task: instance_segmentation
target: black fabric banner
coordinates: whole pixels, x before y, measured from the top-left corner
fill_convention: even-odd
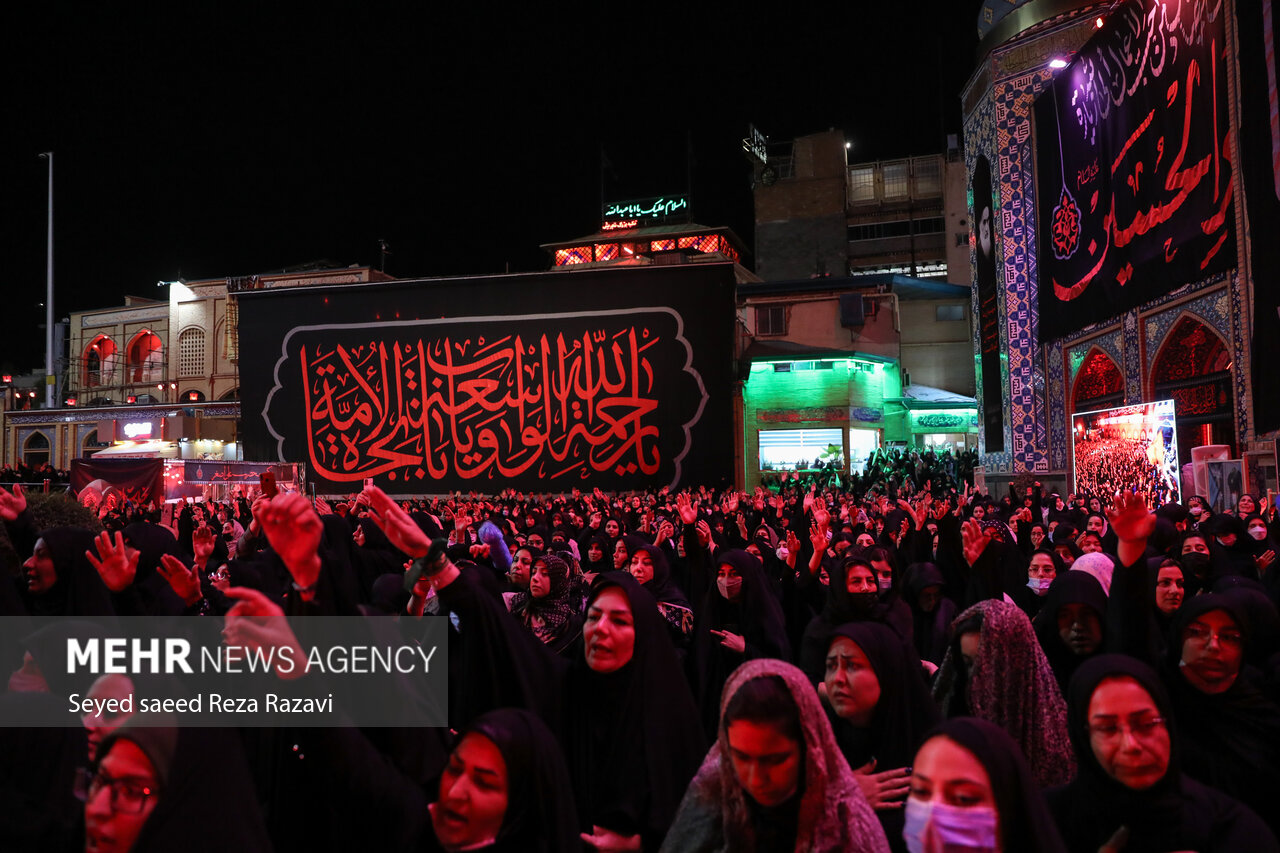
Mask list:
[[[253,292],[241,296],[240,337],[245,453],[257,461],[306,461],[310,478],[321,492],[351,493],[370,477],[389,492],[405,494],[479,490],[567,491],[575,487],[617,489],[684,483],[719,483],[731,480],[734,441],[732,429],[733,275],[730,264],[622,269]]]
[[[70,474],[71,491],[81,503],[94,506],[104,500],[114,500],[121,505],[126,501],[141,506],[164,500],[163,471],[163,460],[157,459],[87,457],[72,460]]]
[[[978,304],[979,347],[982,383],[984,453],[992,453],[1004,451],[1004,435],[1000,325],[995,258],[995,234],[998,224],[992,186],[990,161],[984,156],[978,156],[971,180],[976,245],[975,249]]]
[[[1199,0],[1130,0],[1115,5],[1100,29],[1038,99],[1034,107],[1037,144],[1040,327],[1042,338],[1050,340],[1113,316],[1182,286],[1236,266],[1224,35],[1224,6]]]
[[[1280,221],[1280,119],[1276,46],[1280,40],[1273,0],[1237,0],[1240,49],[1241,111],[1243,115],[1240,129],[1243,179],[1251,237],[1250,249],[1253,302],[1252,379],[1255,432],[1259,434],[1280,429],[1280,370],[1274,369],[1280,362],[1280,240],[1276,239]]]

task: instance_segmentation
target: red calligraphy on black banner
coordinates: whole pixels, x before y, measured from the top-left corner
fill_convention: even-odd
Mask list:
[[[1227,108],[1224,7],[1204,0],[1125,0],[1111,9],[1105,23],[1037,100],[1035,111],[1037,140],[1040,324],[1044,338],[1059,337],[1156,298],[1180,286],[1204,279],[1235,266],[1231,139]]]
[[[295,328],[285,344],[289,363],[277,369],[281,390],[296,381],[301,389],[307,459],[318,481],[352,485],[368,477],[428,492],[441,484],[486,489],[492,483],[568,488],[644,478],[676,481],[679,463],[688,450],[688,428],[699,418],[706,396],[699,374],[687,367],[691,356],[679,315],[668,309],[644,309],[632,312],[516,318],[476,318],[436,322]],[[272,428],[290,418],[292,408],[269,406],[266,415]]]

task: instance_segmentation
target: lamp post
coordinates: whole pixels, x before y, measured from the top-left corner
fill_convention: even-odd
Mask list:
[[[53,186],[53,152],[49,151],[38,156],[48,160],[47,245],[46,272],[47,279],[46,310],[46,349],[45,402],[46,408],[53,408],[55,388],[53,383],[54,371],[53,338],[53,265],[54,261],[53,248],[54,243],[53,222],[54,209]]]

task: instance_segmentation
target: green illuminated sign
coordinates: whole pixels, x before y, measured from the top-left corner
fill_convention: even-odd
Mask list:
[[[634,222],[634,227],[661,223],[675,218],[687,220],[689,215],[689,199],[685,196],[659,197],[608,203],[603,207],[602,216],[603,224],[607,229],[612,223],[627,222]]]

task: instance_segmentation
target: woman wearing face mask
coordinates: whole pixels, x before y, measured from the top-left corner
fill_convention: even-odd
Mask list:
[[[997,600],[985,600],[964,611],[953,624],[954,639],[934,681],[933,694],[946,717],[975,716],[999,725],[1019,744],[1041,786],[1064,784],[1074,775],[1074,761],[1065,726],[1065,704],[1053,672],[1026,615],[1015,605]]]
[[[720,715],[719,702],[728,676],[745,661],[760,658],[790,659],[790,653],[781,606],[771,589],[760,561],[746,551],[734,549],[716,553],[717,573],[715,586],[708,590],[700,607],[688,663],[689,678],[702,714],[704,729],[709,738],[714,738]]]
[[[1274,807],[1274,792],[1280,790],[1280,708],[1263,695],[1244,668],[1246,637],[1245,623],[1237,603],[1227,595],[1201,594],[1187,601],[1176,616],[1161,674],[1170,693],[1184,743],[1183,766],[1188,774],[1247,804],[1267,820],[1274,832],[1280,823],[1280,815]]]
[[[1197,495],[1193,495],[1188,498],[1186,502],[1189,518],[1189,529],[1197,528],[1203,522],[1212,517],[1212,511],[1207,500],[1201,496]]]
[[[1269,588],[1273,588],[1276,583],[1275,578],[1279,572],[1275,571],[1277,555],[1280,555],[1280,545],[1272,537],[1266,520],[1260,514],[1254,513],[1244,519],[1247,537],[1244,541],[1253,559],[1253,567],[1262,583]]]
[[[669,851],[755,850],[762,851],[889,851],[884,834],[838,748],[820,702],[804,674],[791,665],[775,660],[756,660],[739,666],[724,687],[717,739],[689,787],[662,850]]]
[[[1012,596],[1015,602],[1031,619],[1035,619],[1045,601],[1049,589],[1055,578],[1066,570],[1056,552],[1048,548],[1040,548],[1032,553],[1029,559],[1027,570],[1027,585]]]
[[[1187,530],[1175,548],[1175,555],[1184,570],[1184,579],[1187,598],[1193,597],[1201,591],[1211,588],[1220,573],[1215,565],[1210,548],[1210,537],[1198,531]]]
[[[828,650],[825,679],[820,689],[829,706],[833,731],[840,748],[882,824],[892,849],[902,850],[902,802],[909,788],[910,764],[924,734],[941,720],[928,690],[918,658],[883,624],[864,622],[837,627]]]
[[[1046,793],[1050,809],[1069,849],[1096,851],[1124,831],[1122,851],[1280,850],[1273,834],[1255,813],[1235,800],[1183,774],[1172,703],[1154,670],[1144,664],[1124,655],[1101,655],[1080,666],[1069,688],[1068,725],[1080,768],[1078,776],[1067,786]]]
[[[959,718],[946,721],[929,734],[914,759],[910,793],[906,804],[904,837],[910,853],[943,853],[960,850],[972,853],[1065,853],[1066,849],[1050,815],[1036,780],[1016,745],[1002,729],[981,719]]]
[[[802,640],[798,663],[801,669],[817,684],[824,677],[827,640],[835,628],[845,623],[859,621],[873,621],[885,623],[897,634],[905,645],[913,644],[913,632],[909,608],[895,609],[881,603],[874,566],[861,550],[850,550],[836,567],[827,589],[827,600],[822,612],[813,617],[806,628]]]

